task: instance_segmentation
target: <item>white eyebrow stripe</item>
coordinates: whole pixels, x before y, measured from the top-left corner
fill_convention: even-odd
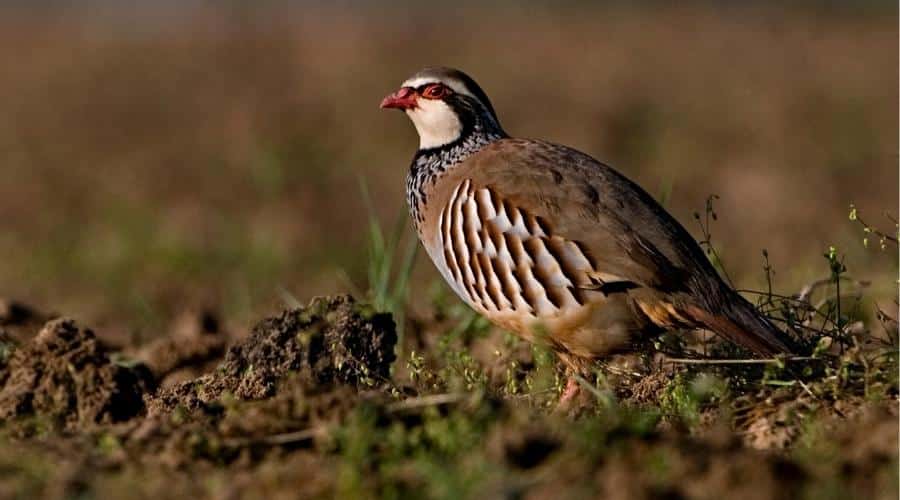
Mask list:
[[[403,82],[401,85],[403,87],[408,87],[417,88],[423,85],[432,83],[436,83],[439,81],[435,78],[431,77],[419,77],[417,78],[412,78]]]
[[[408,87],[417,88],[423,85],[437,83],[441,83],[451,88],[454,92],[472,97],[475,97],[461,82],[454,80],[443,81],[434,77],[417,77],[405,81],[400,85],[403,87]]]

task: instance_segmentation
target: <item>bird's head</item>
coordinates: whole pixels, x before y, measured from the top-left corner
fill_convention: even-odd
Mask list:
[[[399,89],[382,100],[381,107],[403,110],[411,119],[420,137],[419,150],[439,148],[458,141],[474,133],[482,133],[500,136],[505,136],[488,97],[473,79],[461,71],[448,68],[426,68],[404,81]]]

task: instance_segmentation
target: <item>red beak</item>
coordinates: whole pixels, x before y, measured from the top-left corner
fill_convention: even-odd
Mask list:
[[[384,109],[393,108],[403,110],[415,108],[417,105],[417,96],[414,90],[410,87],[403,87],[395,92],[385,97],[379,106]]]

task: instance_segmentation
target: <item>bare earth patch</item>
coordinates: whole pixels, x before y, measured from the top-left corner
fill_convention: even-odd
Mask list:
[[[133,498],[157,495],[210,497],[279,496],[513,498],[785,498],[835,496],[893,497],[897,485],[897,384],[874,396],[857,394],[854,385],[841,392],[826,391],[827,378],[807,380],[807,389],[758,386],[749,391],[729,395],[711,390],[726,372],[690,370],[652,362],[619,364],[614,389],[602,398],[585,400],[585,407],[569,416],[552,413],[543,402],[556,397],[535,385],[542,362],[517,345],[514,357],[498,358],[488,338],[478,337],[492,374],[471,390],[459,390],[482,364],[444,346],[447,366],[408,363],[405,377],[391,372],[397,339],[392,318],[346,296],[316,298],[306,307],[288,310],[258,323],[248,335],[224,350],[224,338],[212,320],[196,316],[150,344],[128,348],[142,363],[107,351],[90,331],[69,320],[51,320],[30,341],[2,340],[9,350],[0,369],[0,440],[0,496],[64,498],[79,495]],[[172,373],[207,370],[195,378],[171,380]],[[511,380],[534,391],[510,390]],[[695,395],[705,391],[715,395],[705,399]]]

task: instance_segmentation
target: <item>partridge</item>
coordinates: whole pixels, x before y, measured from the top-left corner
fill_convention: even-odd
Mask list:
[[[541,140],[511,138],[501,126],[489,98],[474,80],[458,69],[427,68],[415,74],[381,102],[381,107],[403,110],[418,131],[419,143],[406,180],[406,191],[411,217],[423,246],[446,282],[463,301],[494,323],[527,340],[552,347],[573,374],[586,371],[596,359],[633,348],[639,339],[669,329],[708,329],[762,357],[792,352],[793,344],[746,300],[724,283],[692,236],[646,191],[614,169],[577,150]],[[571,398],[578,390],[572,377],[562,399]]]

